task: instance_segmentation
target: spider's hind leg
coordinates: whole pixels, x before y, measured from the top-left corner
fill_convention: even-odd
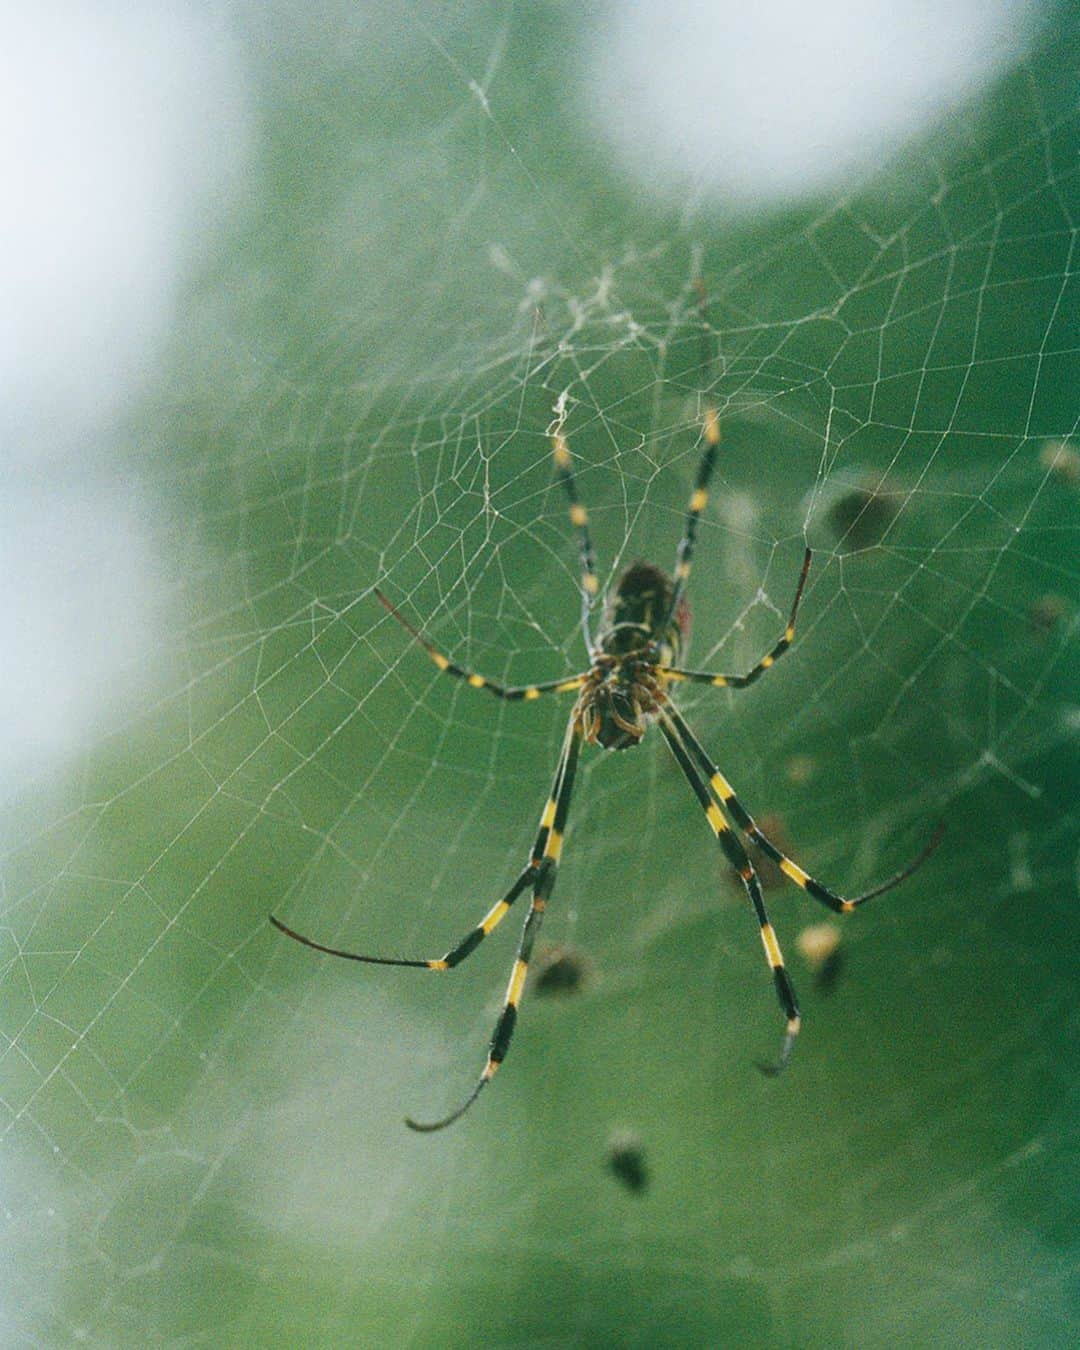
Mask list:
[[[760,1070],[770,1076],[778,1075],[786,1066],[801,1026],[801,1015],[793,986],[787,973],[777,937],[769,919],[759,881],[752,863],[742,843],[726,821],[721,810],[712,797],[709,786],[693,763],[681,734],[682,724],[674,720],[672,708],[668,704],[660,713],[660,730],[701,805],[711,828],[727,858],[740,878],[754,911],[779,1003],[786,1019],[782,1044],[777,1060],[770,1064],[757,1064]]]
[[[778,848],[760,829],[754,819],[742,804],[720,770],[710,759],[701,743],[677,709],[669,702],[666,714],[680,739],[687,747],[716,797],[731,814],[739,827],[780,869],[786,877],[818,901],[837,913],[848,914],[865,902],[891,890],[911,876],[935,851],[944,834],[944,822],[939,823],[925,847],[907,866],[870,890],[849,898],[841,896],[814,878]]]
[[[422,1122],[407,1116],[406,1123],[413,1131],[428,1133],[440,1130],[455,1122],[467,1111],[493,1077],[506,1056],[515,1028],[532,950],[554,887],[582,738],[580,722],[572,716],[551,796],[541,818],[541,828],[530,864],[533,894],[524,923],[501,1012],[493,1032],[485,1066],[469,1095],[455,1110],[434,1122]]]

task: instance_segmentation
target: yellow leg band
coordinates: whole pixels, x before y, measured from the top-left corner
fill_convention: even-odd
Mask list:
[[[706,810],[707,818],[715,833],[719,835],[728,829],[727,824],[722,814],[719,809],[714,803],[710,803]]]
[[[783,966],[783,960],[775,933],[771,925],[767,923],[761,926],[762,939],[770,966],[775,968]]]
[[[493,929],[501,920],[509,909],[509,905],[504,901],[499,901],[482,921],[480,926],[485,935],[489,934]]]
[[[712,787],[723,800],[729,800],[734,794],[733,790],[730,785],[720,772],[715,772],[710,781]]]
[[[527,963],[520,959],[515,962],[511,976],[506,999],[508,1005],[516,1007],[520,999],[527,972]]]
[[[716,409],[710,406],[705,409],[704,426],[706,441],[711,445],[717,445],[720,440],[720,427]]]

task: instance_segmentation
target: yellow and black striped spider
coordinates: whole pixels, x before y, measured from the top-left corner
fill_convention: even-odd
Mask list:
[[[755,915],[786,1023],[778,1061],[758,1067],[772,1075],[784,1068],[800,1028],[800,1011],[750,856],[724,814],[797,885],[837,913],[845,913],[898,885],[926,860],[940,839],[940,827],[917,858],[885,883],[847,900],[811,877],[763,834],[669,697],[669,686],[683,681],[740,689],[751,685],[789,649],[811,562],[811,550],[806,550],[786,629],[771,650],[744,675],[683,670],[677,662],[688,637],[689,613],[685,598],[698,522],[707,502],[720,439],[718,413],[709,405],[703,415],[703,449],[672,576],[649,562],[635,562],[618,578],[606,604],[595,642],[590,635],[590,603],[600,589],[586,510],[579,498],[561,419],[550,430],[555,470],[568,497],[570,518],[580,542],[583,629],[590,659],[589,669],[577,675],[534,685],[504,687],[451,661],[401,615],[380,591],[374,592],[393,617],[413,635],[441,671],[504,700],[532,700],[551,693],[578,693],[529,861],[507,892],[457,945],[435,960],[367,956],[326,946],[296,932],[271,915],[271,922],[289,937],[320,952],[361,962],[445,971],[459,965],[493,931],[524,892],[531,896],[501,1013],[494,1030],[485,1067],[469,1096],[453,1112],[432,1123],[405,1122],[415,1131],[437,1131],[456,1121],[474,1102],[506,1056],[514,1029],[532,950],[555,883],[580,749],[583,741],[612,751],[635,747],[655,721],[698,800],[727,859],[740,877]]]

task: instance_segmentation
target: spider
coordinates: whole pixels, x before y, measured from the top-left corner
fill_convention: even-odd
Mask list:
[[[712,405],[706,407],[701,425],[704,446],[671,576],[650,562],[636,561],[619,576],[606,602],[595,642],[590,631],[591,603],[600,590],[586,509],[579,498],[561,414],[549,430],[556,475],[565,491],[580,547],[582,624],[591,666],[580,674],[538,684],[507,687],[452,662],[376,588],[377,599],[425,650],[440,671],[503,700],[530,701],[548,694],[577,693],[530,858],[510,888],[457,945],[437,959],[405,959],[363,955],[322,944],[293,930],[271,914],[270,920],[283,934],[314,950],[358,962],[446,971],[458,966],[495,929],[523,894],[531,896],[501,1012],[493,1031],[486,1063],[472,1091],[454,1111],[428,1124],[405,1118],[411,1130],[438,1131],[458,1120],[475,1101],[506,1057],[516,1023],[531,955],[555,882],[582,743],[617,751],[635,747],[655,722],[697,799],[726,858],[741,879],[756,920],[785,1022],[778,1060],[757,1066],[771,1076],[785,1068],[801,1024],[799,1007],[750,857],[728,818],[799,887],[837,913],[845,914],[905,881],[930,855],[942,835],[941,825],[920,854],[901,871],[869,891],[848,900],[816,880],[764,835],[673,702],[668,689],[680,682],[743,690],[755,683],[790,648],[813,554],[806,548],[786,629],[772,648],[746,674],[724,674],[683,669],[678,660],[690,633],[686,592],[698,524],[707,503],[720,440],[719,416]]]

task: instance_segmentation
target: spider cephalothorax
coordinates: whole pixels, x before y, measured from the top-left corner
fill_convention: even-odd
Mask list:
[[[430,1124],[406,1123],[420,1131],[438,1130],[458,1119],[478,1096],[505,1058],[514,1030],[533,946],[554,888],[581,746],[586,742],[617,751],[637,744],[655,721],[700,804],[725,857],[742,882],[755,917],[786,1025],[778,1061],[763,1070],[775,1074],[785,1065],[800,1027],[800,1013],[754,867],[738,831],[774,862],[788,879],[837,913],[846,913],[901,882],[923,862],[939,841],[940,828],[917,859],[880,886],[847,900],[810,876],[764,835],[669,697],[668,685],[686,682],[738,689],[751,685],[787,651],[794,639],[796,619],[812,557],[807,548],[787,625],[781,637],[748,673],[733,675],[684,670],[679,664],[689,636],[689,613],[685,598],[698,521],[706,505],[720,437],[717,411],[707,405],[702,424],[704,446],[672,575],[649,562],[635,562],[623,572],[609,594],[595,642],[590,635],[591,601],[600,592],[586,511],[578,496],[569,449],[559,422],[551,432],[554,466],[569,500],[571,522],[578,532],[581,558],[582,625],[591,663],[587,672],[543,683],[506,687],[450,661],[377,590],[382,605],[419,641],[439,669],[501,699],[529,701],[550,693],[579,692],[569,719],[553,781],[529,859],[509,890],[459,942],[440,958],[412,959],[367,956],[314,942],[270,916],[276,927],[303,945],[354,961],[446,971],[458,965],[479,946],[525,892],[531,895],[503,1006],[493,1033],[485,1066],[469,1097],[453,1112]]]
[[[619,750],[638,745],[652,719],[656,719],[663,694],[654,662],[635,656],[600,656],[588,674],[575,709],[575,718],[580,723],[583,740],[606,749]]]

